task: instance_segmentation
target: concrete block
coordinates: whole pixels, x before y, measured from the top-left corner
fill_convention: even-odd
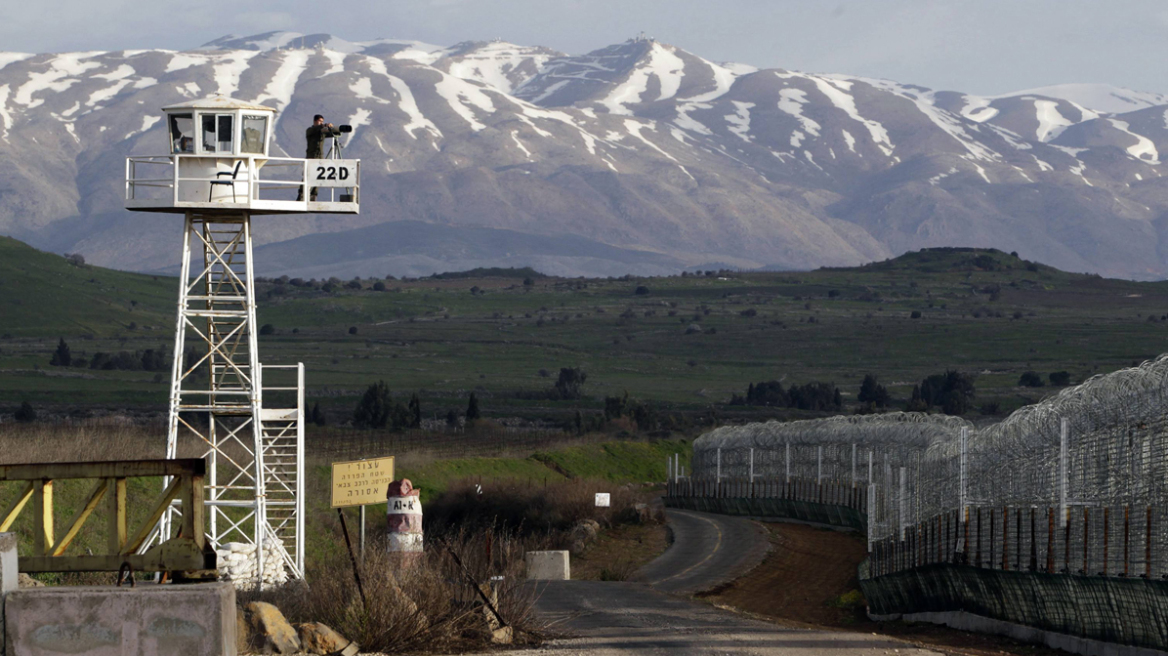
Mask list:
[[[528,580],[570,580],[569,551],[530,551],[525,554],[526,567]]]
[[[237,656],[235,590],[229,582],[204,584],[170,585],[140,584],[136,587],[67,586],[23,589],[8,593],[5,604],[7,656],[51,656],[82,653],[92,656],[168,656],[180,654],[194,656]]]
[[[0,533],[0,656],[5,656],[6,652],[3,638],[5,634],[4,611],[4,604],[7,593],[17,590],[19,586],[19,579],[17,553],[17,537],[14,532]]]

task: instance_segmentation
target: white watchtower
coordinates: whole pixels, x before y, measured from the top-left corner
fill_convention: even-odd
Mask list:
[[[208,461],[207,508],[209,540],[218,551],[228,541],[254,545],[256,582],[304,576],[304,397],[304,365],[262,366],[258,355],[251,222],[255,214],[359,213],[359,161],[339,159],[340,143],[335,138],[330,160],[309,160],[268,156],[276,111],[270,107],[218,97],[164,107],[169,146],[167,155],[127,158],[125,207],[138,211],[178,213],[185,215],[167,442],[167,458],[177,457],[180,442],[196,444]],[[173,509],[159,523],[158,536],[162,541],[170,537]],[[265,405],[264,392],[280,392],[284,403]],[[277,386],[265,382],[265,373],[291,381]],[[266,554],[278,554],[282,565],[264,561]]]

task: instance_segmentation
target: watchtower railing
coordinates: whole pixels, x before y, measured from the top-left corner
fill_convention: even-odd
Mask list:
[[[7,531],[30,503],[33,516],[32,554],[18,558],[18,571],[31,573],[44,572],[119,571],[126,563],[135,571],[164,572],[200,572],[211,577],[216,567],[216,555],[208,547],[204,529],[204,480],[206,465],[202,459],[92,462],[0,465],[0,482],[24,482],[23,488],[11,505],[0,514],[0,532]],[[55,530],[54,482],[72,479],[94,479],[96,483],[59,538]],[[146,517],[137,528],[130,526],[127,508],[127,478],[170,477],[170,481],[160,496],[148,506]],[[88,555],[64,555],[87,521],[104,504],[108,534],[105,552]],[[161,517],[175,499],[182,506],[179,534],[154,547],[144,550]]]
[[[318,212],[357,213],[360,200],[360,160],[282,158],[272,157],[241,157],[174,154],[176,155],[127,157],[125,173],[125,206],[130,209],[162,211],[184,211],[188,209],[239,209],[257,212]],[[183,170],[200,166],[215,171],[215,175],[190,175]],[[212,186],[220,188],[221,196],[212,198]],[[217,161],[229,165],[225,171],[216,168]],[[313,200],[311,189],[317,189],[318,200]]]

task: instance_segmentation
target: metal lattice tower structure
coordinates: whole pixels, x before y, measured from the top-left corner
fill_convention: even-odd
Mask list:
[[[133,210],[183,213],[184,224],[166,450],[167,459],[195,452],[207,460],[207,537],[217,551],[232,541],[255,546],[254,583],[304,577],[304,365],[264,366],[259,359],[253,251],[252,217],[257,214],[350,213],[358,212],[359,161],[332,159],[324,166],[310,165],[311,160],[267,157],[275,110],[219,97],[165,108],[172,147],[169,156],[128,158],[126,176],[126,206]],[[172,537],[178,513],[177,505],[164,515],[155,532],[159,541]],[[317,202],[317,188],[308,193],[310,178],[328,197]],[[344,170],[330,179],[324,169]],[[287,381],[274,386],[265,375]]]

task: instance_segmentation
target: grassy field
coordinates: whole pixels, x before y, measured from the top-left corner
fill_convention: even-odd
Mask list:
[[[751,382],[780,379],[784,384],[833,381],[852,405],[862,377],[871,372],[902,402],[921,378],[951,368],[976,375],[977,405],[996,400],[1004,413],[1052,392],[1052,388],[1019,388],[1020,373],[1068,371],[1073,382],[1130,365],[1163,352],[1168,334],[1168,283],[1138,283],[1063,272],[996,251],[944,250],[922,251],[860,268],[774,273],[722,273],[643,279],[581,279],[486,277],[359,281],[358,290],[338,281],[334,290],[270,280],[258,284],[260,324],[271,324],[275,332],[260,337],[261,359],[265,364],[306,363],[310,402],[321,404],[333,423],[347,421],[364,387],[383,378],[399,399],[418,392],[427,419],[465,410],[467,395],[475,391],[485,415],[570,422],[578,409],[590,418],[600,414],[605,396],[625,395],[657,404],[663,412],[729,418],[795,415],[792,411],[724,405]],[[76,265],[10,240],[0,240],[0,407],[8,412],[24,399],[51,415],[101,410],[164,412],[168,372],[106,371],[48,366],[59,337],[67,340],[75,356],[163,347],[170,353],[177,280]],[[587,374],[582,400],[554,401],[532,398],[553,385],[560,367],[581,367]]]
[[[687,463],[692,452],[687,440],[663,440],[628,442],[605,442],[600,435],[580,438],[594,441],[571,446],[548,448],[502,457],[436,458],[426,452],[408,449],[394,453],[353,453],[351,457],[397,455],[396,476],[409,479],[421,490],[423,507],[459,481],[517,481],[536,488],[571,479],[596,481],[596,492],[605,492],[624,484],[660,483],[666,479],[666,458],[678,452]],[[164,444],[157,429],[108,422],[88,422],[67,426],[0,424],[0,465],[22,462],[62,462],[92,460],[124,460],[162,457]],[[309,434],[307,447],[306,514],[306,555],[311,563],[345,556],[336,511],[329,506],[330,463],[333,452],[325,448],[326,437]],[[56,530],[59,537],[92,490],[93,481],[57,481],[54,489]],[[161,480],[140,478],[127,481],[131,531],[136,530],[160,490]],[[67,553],[83,553],[87,547],[99,553],[104,549],[106,530],[103,507],[90,519]],[[22,554],[30,554],[34,515],[28,505],[11,528],[23,536],[19,546]],[[366,506],[370,535],[376,535],[385,522],[386,504]],[[23,487],[18,483],[0,483],[0,512],[9,508]],[[475,439],[473,432],[462,437],[469,442]],[[356,510],[349,509],[350,519],[356,519]],[[101,445],[100,453],[95,456],[94,445]],[[58,575],[46,575],[49,580],[59,579]]]

